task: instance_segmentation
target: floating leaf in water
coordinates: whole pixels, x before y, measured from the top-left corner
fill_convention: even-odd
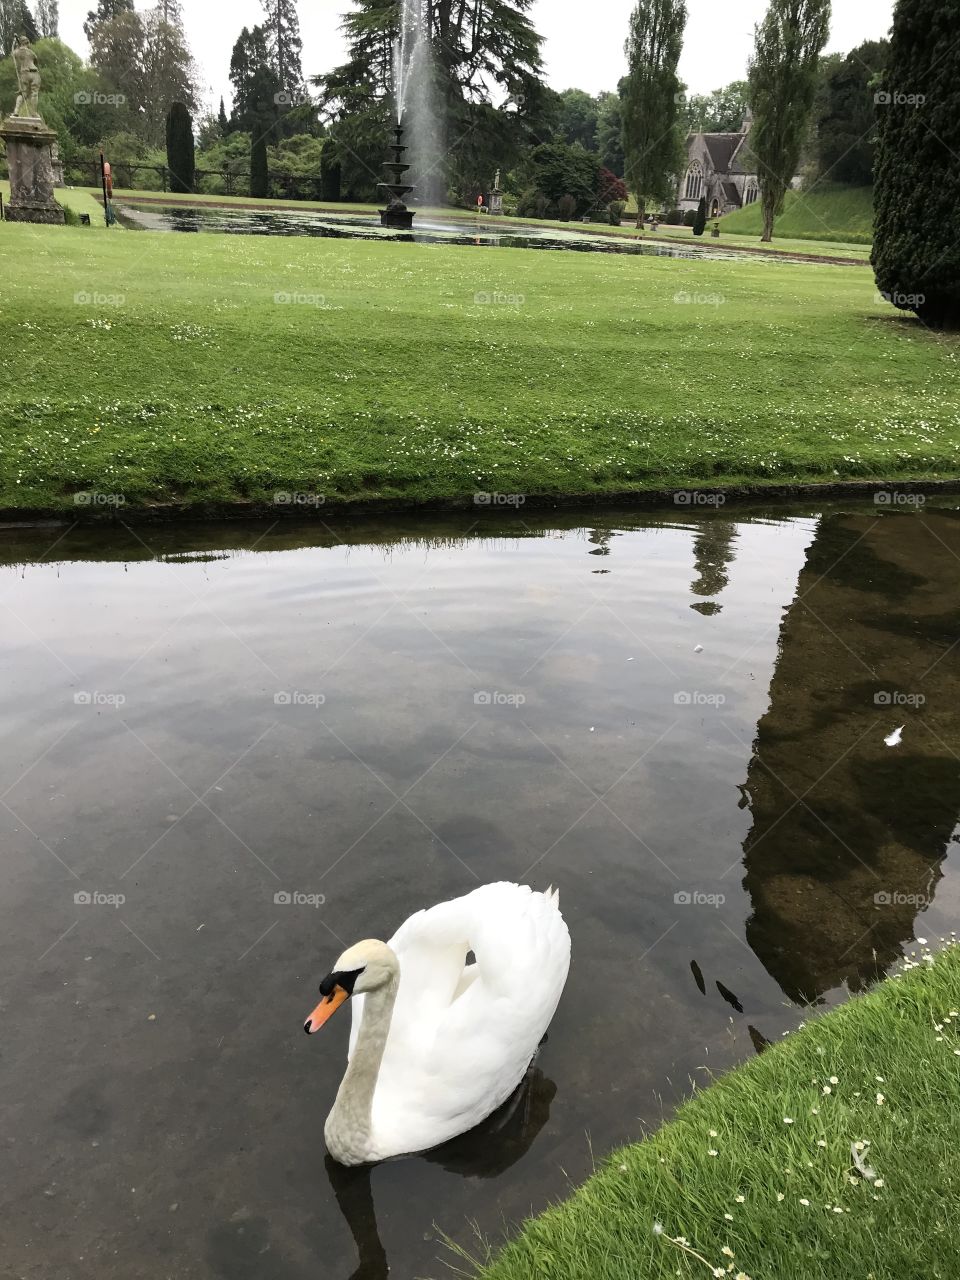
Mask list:
[[[900,745],[902,741],[902,737],[905,726],[900,726],[887,736],[884,740],[885,744],[889,747],[895,747]]]

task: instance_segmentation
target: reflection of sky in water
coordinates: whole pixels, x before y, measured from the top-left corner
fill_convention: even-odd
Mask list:
[[[590,1169],[586,1130],[598,1152],[639,1132],[705,1068],[722,1069],[797,1022],[782,991],[834,999],[867,969],[873,944],[887,964],[909,935],[916,907],[887,915],[873,938],[873,878],[905,894],[919,876],[937,895],[922,932],[942,933],[957,890],[938,865],[960,806],[941,776],[945,752],[907,711],[906,752],[883,755],[891,713],[874,707],[872,678],[913,680],[941,656],[958,591],[952,558],[921,527],[931,520],[948,548],[958,541],[950,513],[876,518],[872,512],[755,521],[732,512],[677,520],[602,517],[594,530],[528,513],[509,536],[482,537],[469,518],[422,522],[419,541],[368,541],[358,525],[351,545],[304,525],[137,531],[151,547],[210,558],[152,563],[136,535],[75,531],[37,565],[55,535],[37,532],[0,545],[17,567],[0,569],[3,752],[0,825],[5,1044],[0,1081],[11,1119],[5,1219],[25,1224],[9,1237],[4,1264],[14,1275],[42,1252],[52,1274],[81,1252],[107,1277],[128,1275],[133,1254],[150,1278],[195,1264],[197,1276],[313,1277],[320,1256],[338,1280],[356,1265],[355,1231],[371,1277],[382,1262],[372,1223],[397,1274],[441,1274],[433,1225],[467,1242],[469,1216],[489,1232],[561,1192]],[[307,1043],[299,1029],[317,981],[345,942],[390,933],[409,912],[491,878],[558,883],[575,945],[570,985],[539,1062],[540,1081],[501,1126],[435,1158],[382,1167],[360,1182],[327,1177],[321,1127],[343,1069],[346,1023]],[[924,722],[950,743],[949,659],[934,667]],[[278,889],[326,894],[322,910],[274,906]],[[77,889],[126,894],[121,909],[74,906]],[[944,797],[939,809],[900,804],[900,787],[925,795],[932,778]],[[872,809],[885,816],[858,845],[849,823]],[[123,706],[74,704],[77,692],[124,696]],[[901,821],[870,788],[873,775],[907,814]],[[676,894],[724,895],[721,906],[677,904]],[[799,796],[844,752],[837,769],[797,807]]]

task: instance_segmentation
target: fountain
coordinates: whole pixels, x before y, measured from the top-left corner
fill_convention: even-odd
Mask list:
[[[400,33],[394,47],[393,82],[396,109],[395,142],[390,145],[395,157],[384,164],[392,181],[377,185],[388,196],[388,205],[381,213],[382,226],[410,229],[414,215],[405,205],[403,198],[416,188],[420,200],[433,204],[443,203],[445,184],[440,169],[440,127],[434,99],[435,70],[430,32],[431,10],[430,0],[402,0]],[[417,180],[416,187],[405,183],[404,176],[412,168]],[[406,152],[410,152],[410,164],[403,159]],[[409,146],[403,141],[406,133],[409,137]]]
[[[385,227],[404,229],[409,229],[413,226],[414,212],[408,209],[402,198],[415,188],[403,182],[403,176],[411,166],[403,161],[402,156],[408,149],[403,142],[404,129],[402,123],[398,123],[395,128],[395,141],[390,148],[394,153],[394,160],[385,162],[384,166],[392,178],[392,182],[378,184],[378,190],[386,193],[388,200],[387,207],[381,211],[381,225]]]

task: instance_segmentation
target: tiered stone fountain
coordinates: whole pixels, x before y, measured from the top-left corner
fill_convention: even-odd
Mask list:
[[[414,191],[414,186],[403,183],[403,175],[412,167],[401,159],[408,148],[403,143],[404,128],[399,122],[395,128],[395,142],[389,147],[394,153],[394,159],[386,161],[384,167],[392,178],[391,182],[378,184],[378,190],[385,193],[388,200],[387,207],[381,211],[381,225],[390,228],[408,229],[412,228],[415,213],[406,207],[403,197]]]

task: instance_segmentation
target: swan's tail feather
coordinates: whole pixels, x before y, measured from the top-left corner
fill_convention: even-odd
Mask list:
[[[555,889],[551,883],[548,887],[544,894],[545,898],[559,909],[559,888]]]

